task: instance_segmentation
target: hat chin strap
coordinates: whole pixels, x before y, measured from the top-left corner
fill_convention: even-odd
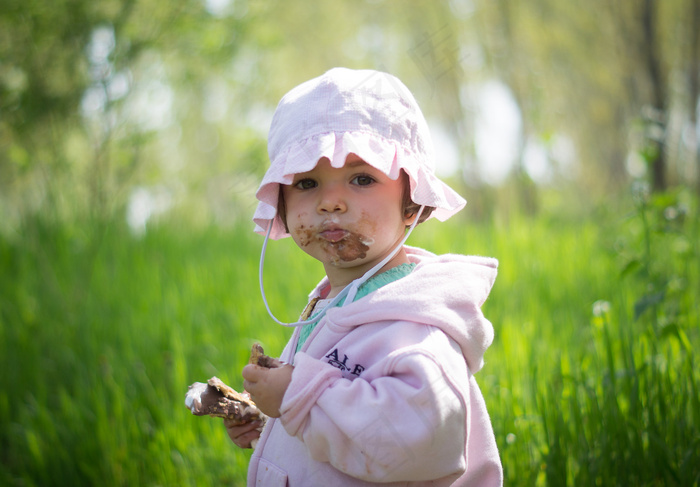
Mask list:
[[[296,327],[317,322],[325,315],[325,311],[337,305],[341,299],[346,298],[343,306],[353,302],[360,286],[373,276],[393,258],[402,248],[417,224],[425,207],[423,204],[417,213],[415,218],[408,231],[399,244],[381,261],[359,278],[353,281],[343,288],[339,294],[324,308],[324,310],[309,320],[299,321],[291,323],[286,323],[279,320],[272,312],[266,298],[263,282],[263,274],[264,262],[267,246],[273,225],[274,217],[270,221],[262,247],[259,268],[259,281],[260,289],[263,301],[268,313],[273,320],[281,325],[289,327]]]

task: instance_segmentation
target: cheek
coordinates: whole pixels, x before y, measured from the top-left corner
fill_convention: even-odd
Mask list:
[[[367,245],[372,245],[377,234],[378,229],[382,230],[384,226],[382,222],[378,222],[369,211],[365,210],[361,214],[360,218],[358,222],[362,233],[362,237]]]
[[[363,215],[367,222],[366,227],[371,231],[373,235],[385,235],[394,239],[396,232],[402,233],[406,225],[402,205],[393,200],[376,204],[376,208],[381,208],[383,209],[380,215],[375,215],[374,219],[368,216]]]
[[[310,225],[304,222],[305,213],[295,215],[290,219],[288,215],[288,226],[293,239],[299,247],[306,247],[311,243],[313,234]]]

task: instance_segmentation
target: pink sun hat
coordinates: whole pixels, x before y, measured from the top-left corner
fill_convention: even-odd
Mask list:
[[[431,217],[444,221],[463,208],[467,201],[436,177],[433,147],[428,126],[414,97],[399,79],[387,73],[371,70],[353,70],[345,68],[334,68],[294,88],[281,99],[273,116],[268,139],[268,152],[271,163],[256,193],[259,203],[253,218],[257,233],[266,234],[271,221],[270,238],[277,239],[289,236],[277,212],[280,184],[292,185],[294,175],[312,170],[323,156],[328,158],[334,168],[343,167],[348,153],[353,153],[394,180],[399,178],[401,168],[409,175],[411,198],[415,204],[436,208]]]

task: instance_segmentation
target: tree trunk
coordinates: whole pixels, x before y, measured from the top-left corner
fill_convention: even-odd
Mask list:
[[[695,136],[695,184],[698,195],[700,195],[700,131],[698,125],[698,105],[700,102],[700,1],[695,0],[690,2],[691,7],[690,16],[690,29],[691,37],[689,59],[690,57],[690,64],[688,70],[689,106],[689,117]]]
[[[657,126],[657,130],[652,130],[650,144],[656,149],[652,153],[650,164],[651,168],[652,187],[654,191],[663,191],[667,188],[666,173],[666,167],[665,146],[667,123],[666,96],[666,88],[659,53],[661,47],[658,35],[658,18],[656,4],[656,0],[645,0],[642,12],[642,19],[643,39],[641,45],[646,72],[650,86],[651,106],[653,110],[653,116],[649,123]]]

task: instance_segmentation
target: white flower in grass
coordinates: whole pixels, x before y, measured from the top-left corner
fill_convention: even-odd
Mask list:
[[[593,313],[594,317],[602,317],[606,315],[610,312],[611,306],[610,302],[603,300],[597,300],[593,305]]]
[[[597,328],[602,328],[608,320],[608,315],[611,309],[611,305],[610,302],[603,300],[599,300],[594,303],[592,309],[593,315],[592,324]]]

